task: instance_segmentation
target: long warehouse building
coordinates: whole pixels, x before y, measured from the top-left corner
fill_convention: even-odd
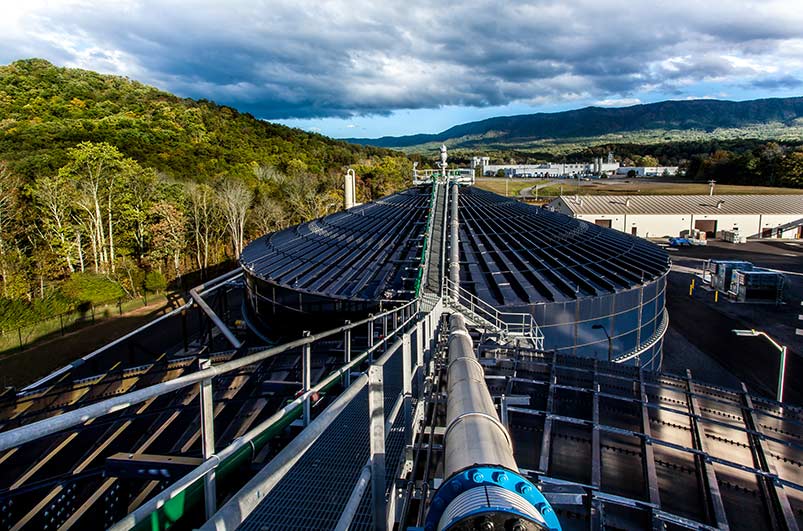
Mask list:
[[[749,238],[773,238],[796,239],[803,238],[803,195],[627,195],[611,196],[561,196],[550,203],[549,209],[586,221],[641,237],[657,237],[690,236],[696,231],[705,232],[708,238],[720,238],[723,231],[737,232]]]

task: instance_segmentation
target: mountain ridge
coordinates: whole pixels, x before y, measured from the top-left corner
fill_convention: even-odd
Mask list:
[[[464,139],[457,145],[480,144],[489,136],[494,142],[576,138],[656,129],[711,130],[725,128],[736,128],[753,125],[778,122],[788,125],[803,118],[803,97],[788,97],[738,101],[707,99],[683,100],[673,100],[622,107],[606,107],[592,106],[567,111],[494,117],[478,121],[456,125],[439,133],[398,136],[387,136],[379,138],[347,138],[342,140],[357,144],[389,148],[411,147],[433,142],[442,142]]]

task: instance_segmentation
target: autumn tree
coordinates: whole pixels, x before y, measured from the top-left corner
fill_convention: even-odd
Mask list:
[[[153,206],[150,213],[154,221],[151,227],[152,239],[152,246],[151,255],[158,260],[172,260],[175,277],[179,276],[181,271],[181,256],[186,244],[186,234],[187,220],[185,215],[175,204],[165,201],[160,201]]]
[[[239,258],[243,250],[245,238],[245,226],[247,215],[253,199],[253,192],[239,179],[230,178],[222,181],[217,188],[220,209],[233,245],[234,258]]]
[[[77,233],[73,223],[73,211],[72,207],[76,200],[74,196],[75,191],[64,176],[57,174],[49,176],[40,177],[34,184],[32,188],[35,207],[40,215],[40,222],[44,231],[43,238],[53,253],[62,259],[67,269],[71,272],[75,271],[74,263],[76,250],[76,237]],[[83,261],[80,265],[83,272]]]
[[[134,161],[126,161],[117,148],[104,142],[96,144],[84,142],[69,151],[69,162],[59,170],[59,176],[75,188],[75,206],[84,213],[89,233],[96,272],[114,272],[114,203],[122,186],[121,177],[131,169],[127,168]]]
[[[192,241],[192,248],[197,267],[204,272],[209,267],[210,246],[220,233],[220,211],[215,190],[208,185],[191,183],[187,185],[186,193],[189,224],[189,236]]]

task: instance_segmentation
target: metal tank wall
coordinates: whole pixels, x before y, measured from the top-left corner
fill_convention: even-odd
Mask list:
[[[558,353],[607,360],[609,356],[608,334],[611,338],[610,359],[621,363],[640,364],[656,371],[661,363],[662,333],[666,329],[665,295],[669,261],[667,252],[643,239],[575,219],[565,215],[525,204],[474,187],[461,189],[460,203],[461,287],[503,312],[531,313],[544,334],[544,348]]]
[[[594,297],[584,298],[572,301],[537,304],[527,307],[503,308],[507,311],[527,312],[532,314],[544,335],[544,349],[561,353],[608,360],[608,341],[605,331],[611,336],[611,358],[615,360],[654,342],[652,346],[638,355],[639,363],[648,369],[659,370],[661,364],[662,340],[654,341],[653,334],[661,329],[665,309],[666,275],[639,287]],[[635,357],[622,362],[636,364]],[[605,328],[593,328],[598,325]]]

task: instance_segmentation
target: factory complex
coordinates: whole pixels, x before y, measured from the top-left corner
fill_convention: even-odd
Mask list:
[[[798,529],[803,522],[803,409],[783,401],[783,377],[773,400],[762,386],[724,385],[698,379],[686,364],[682,374],[664,373],[666,342],[679,340],[668,328],[679,300],[690,313],[704,308],[669,278],[677,274],[665,248],[638,236],[733,231],[784,238],[800,237],[803,196],[668,196],[560,197],[545,209],[477,188],[472,170],[449,168],[444,145],[438,170],[413,170],[413,187],[358,205],[355,172],[345,175],[344,210],[256,238],[244,249],[237,268],[191,289],[184,303],[133,332],[25,387],[0,392],[0,529],[170,529],[450,531],[466,530],[567,531],[595,529]],[[781,278],[746,261],[709,260],[705,267],[709,286],[747,304],[756,299],[782,303]],[[560,172],[615,172],[598,158],[589,165],[562,166]],[[734,330],[755,337],[757,330]]]
[[[479,169],[480,176],[502,176],[512,178],[564,178],[593,177],[622,176],[637,177],[674,176],[678,174],[678,166],[658,166],[654,167],[622,166],[613,158],[613,154],[609,153],[606,160],[599,156],[588,162],[559,163],[517,164],[490,164],[490,157],[472,157],[471,169]]]

